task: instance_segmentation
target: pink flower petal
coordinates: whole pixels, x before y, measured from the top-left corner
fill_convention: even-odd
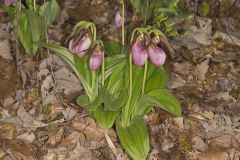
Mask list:
[[[148,48],[148,55],[149,53],[150,60],[152,63],[153,64],[158,67],[163,65],[164,64],[166,59],[166,55],[164,51],[159,47],[155,45],[151,44]]]
[[[12,0],[4,0],[4,4],[9,6],[14,2]]]
[[[147,51],[142,45],[140,42],[136,41],[134,45],[132,47],[132,56],[133,62],[136,66],[140,67],[144,65],[148,57]]]
[[[102,60],[103,56],[102,58],[103,55],[101,50],[100,47],[96,47],[93,52],[89,60],[89,65],[91,70],[98,70],[102,64]]]
[[[88,50],[91,46],[92,40],[91,42],[90,34],[85,34],[84,36],[81,32],[79,35],[72,38],[69,43],[69,50],[74,53],[78,55],[79,57],[83,57],[87,52]]]
[[[114,21],[115,27],[118,28],[122,26],[122,18],[119,11],[118,11],[115,16]]]

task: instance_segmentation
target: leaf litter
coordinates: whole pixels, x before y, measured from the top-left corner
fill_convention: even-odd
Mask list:
[[[240,41],[238,31],[240,20],[237,14],[229,15],[224,9],[236,11],[237,5],[230,6],[221,1],[220,10],[221,14],[226,14],[219,22],[225,27],[219,28],[215,27],[214,17],[196,17],[197,24],[193,23],[188,27],[192,34],[187,38],[182,37],[176,41],[177,53],[181,53],[180,58],[170,59],[166,67],[170,72],[170,81],[168,86],[179,99],[183,107],[183,117],[176,118],[161,110],[156,108],[149,114],[147,119],[152,149],[148,159],[155,160],[165,159],[214,160],[238,160],[240,156],[240,115],[240,103],[237,97],[239,90],[240,83],[239,79],[240,75],[238,67],[239,45]],[[65,64],[62,60],[52,54],[48,57],[43,57],[38,60],[31,60],[23,55],[20,47],[9,45],[14,39],[8,39],[10,24],[1,25],[0,44],[0,67],[2,71],[0,78],[0,159],[44,159],[48,160],[67,159],[115,159],[122,160],[128,159],[119,142],[114,129],[106,130],[101,129],[87,113],[75,104],[76,97],[82,92],[82,88],[73,72]],[[89,10],[84,17],[93,17],[103,31],[102,35],[108,35],[107,31],[111,29],[109,18],[112,12],[109,6],[111,2],[99,0],[90,2]],[[69,8],[75,8],[77,1],[67,1],[67,7],[62,10],[61,21],[49,30],[50,42],[62,42],[72,25],[65,23],[71,18],[76,21],[76,13],[69,11]],[[98,12],[93,9],[102,5]],[[100,19],[96,16],[105,17]],[[19,71],[15,70],[16,66]]]

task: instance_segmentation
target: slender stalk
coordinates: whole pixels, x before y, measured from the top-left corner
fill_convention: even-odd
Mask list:
[[[33,3],[33,9],[35,13],[36,11],[36,0],[34,0]]]
[[[105,75],[105,64],[104,57],[105,59],[104,55],[105,55],[103,50],[102,64],[102,86],[104,86],[105,77],[104,73]]]
[[[19,2],[19,13],[21,10],[22,6],[22,2],[20,0]]]
[[[133,81],[132,74],[132,55],[130,52],[129,59],[129,96],[127,104],[124,109],[124,116],[123,114],[124,118],[124,125],[128,125],[128,124],[130,120],[129,110],[132,94],[132,79]]]
[[[144,93],[145,89],[146,79],[148,66],[148,60],[145,64],[144,68],[144,72],[142,86],[142,95]]]
[[[92,79],[91,90],[94,91],[94,87],[96,76],[96,72],[93,70],[91,71],[92,75]]]
[[[121,27],[122,31],[122,44],[124,47],[125,43],[125,31],[124,33],[125,27],[124,29],[125,25],[124,27],[125,17],[125,11],[124,0],[121,0],[122,8],[122,29]]]

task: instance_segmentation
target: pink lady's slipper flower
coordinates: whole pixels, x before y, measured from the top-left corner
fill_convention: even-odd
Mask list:
[[[76,36],[75,36],[70,40],[69,45],[69,50],[74,53],[78,55],[79,57],[83,57],[88,51],[88,50],[91,46],[92,41],[91,38],[92,38],[90,33],[88,32],[84,32],[84,30],[82,31]]]
[[[4,4],[8,6],[9,6],[14,2],[11,0],[4,0]]]
[[[94,49],[92,55],[90,57],[89,61],[89,65],[91,70],[98,70],[99,68],[102,64],[103,54],[100,46],[98,44]]]
[[[150,60],[152,63],[153,64],[158,67],[163,65],[164,64],[166,59],[166,55],[164,51],[161,48],[154,44],[150,44],[152,45],[149,45],[148,50],[148,54],[150,58]]]
[[[122,26],[122,18],[119,11],[118,11],[115,16],[114,20],[114,24],[116,28],[118,28]]]
[[[143,47],[143,40],[141,38],[141,34],[136,40],[136,41],[132,47],[132,58],[133,62],[136,66],[140,67],[144,65],[148,57],[147,49],[146,49],[144,45]]]

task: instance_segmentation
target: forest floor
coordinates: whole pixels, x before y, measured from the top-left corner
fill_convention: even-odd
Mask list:
[[[145,118],[150,135],[151,150],[148,159],[155,160],[240,160],[240,154],[240,48],[240,2],[227,0],[221,1],[211,0],[212,7],[208,17],[202,16],[201,11],[197,10],[193,19],[180,24],[179,27],[192,31],[190,36],[180,36],[180,39],[170,41],[176,53],[174,60],[169,55],[165,66],[169,76],[168,87],[181,103],[183,110],[183,116],[177,118],[155,107]],[[129,159],[120,144],[114,128],[106,131],[97,126],[93,118],[75,103],[77,96],[83,92],[81,85],[71,69],[57,56],[41,48],[37,57],[32,58],[25,54],[13,31],[12,19],[0,9],[0,122],[0,159],[7,160],[100,160],[122,160]],[[114,28],[113,22],[116,2],[103,0],[88,0],[69,0],[62,3],[60,15],[54,24],[50,28],[48,34],[50,43],[56,43],[65,45],[65,40],[69,35],[75,23],[81,20],[91,20],[96,24],[99,35],[103,38],[118,39],[119,31]],[[106,140],[105,133],[111,138],[115,148],[110,147]]]

